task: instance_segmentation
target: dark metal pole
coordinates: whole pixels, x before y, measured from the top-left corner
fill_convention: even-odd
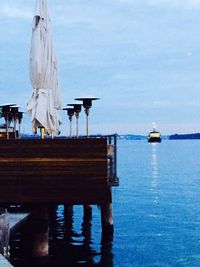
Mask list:
[[[17,138],[17,132],[16,128],[17,122],[16,116],[14,114],[14,136],[16,140]]]
[[[92,102],[93,100],[97,100],[100,98],[90,97],[84,97],[82,98],[75,98],[75,100],[82,101],[83,103],[83,107],[85,108],[86,118],[86,136],[89,137],[89,110],[92,106]]]
[[[67,108],[69,117],[71,113],[73,115],[71,115],[72,117],[75,112],[76,122],[76,138],[80,137],[79,136],[78,122],[79,116],[79,115],[81,111],[82,104],[68,104],[68,106],[72,106],[74,108],[72,109],[68,109]]]
[[[9,116],[7,112],[6,117],[6,138],[8,141],[9,137]]]
[[[89,137],[89,108],[87,108],[85,109],[86,117],[86,136]]]
[[[72,116],[69,118],[70,122],[70,139],[72,136]]]
[[[71,139],[72,135],[72,120],[74,113],[74,109],[72,108],[64,108],[62,109],[67,111],[67,113],[70,123],[70,132],[69,136]]]
[[[76,138],[78,138],[79,137],[78,124],[79,113],[77,112],[75,113],[76,119]]]
[[[21,124],[23,116],[23,112],[19,112],[18,115],[18,123],[19,125],[18,136],[20,139],[21,131]]]

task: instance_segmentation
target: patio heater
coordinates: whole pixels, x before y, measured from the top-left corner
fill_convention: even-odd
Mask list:
[[[72,108],[64,108],[61,110],[66,110],[67,112],[68,118],[69,116],[70,126],[70,139],[72,136],[72,119],[74,115],[74,109]]]
[[[6,124],[6,138],[8,141],[9,137],[9,127],[12,120],[11,109],[12,106],[16,106],[16,104],[4,104],[6,105],[2,105],[0,106],[1,108],[3,117],[5,118]]]
[[[76,119],[76,137],[78,138],[79,135],[78,122],[80,111],[81,113],[82,104],[69,104],[66,106],[72,106],[74,110]]]
[[[100,98],[92,97],[84,97],[80,98],[75,98],[75,100],[82,101],[83,103],[83,107],[85,108],[86,118],[86,136],[89,137],[89,113],[90,109],[92,106],[92,101],[97,100],[101,99]]]

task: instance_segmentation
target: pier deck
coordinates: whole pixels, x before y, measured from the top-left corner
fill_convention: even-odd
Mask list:
[[[111,188],[114,176],[116,178],[116,157],[108,155],[108,147],[109,141],[107,137],[101,137],[99,138],[61,139],[20,139],[0,140],[0,203],[31,203],[35,204],[44,203],[53,203],[58,204],[62,203],[71,204],[98,204],[111,203],[112,199]]]

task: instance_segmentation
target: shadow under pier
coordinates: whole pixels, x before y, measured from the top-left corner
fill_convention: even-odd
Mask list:
[[[88,216],[83,213],[81,226],[81,230],[78,234],[74,227],[74,205],[47,206],[44,205],[39,208],[34,208],[26,221],[21,228],[19,227],[16,232],[12,233],[10,242],[11,248],[10,262],[16,267],[26,266],[35,267],[42,267],[53,266],[58,267],[71,266],[75,267],[82,266],[100,266],[113,267],[112,238],[109,238],[102,234],[101,242],[99,245],[101,251],[95,251],[94,240],[92,237],[92,213]]]

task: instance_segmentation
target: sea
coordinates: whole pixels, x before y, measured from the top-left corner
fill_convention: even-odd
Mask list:
[[[27,247],[28,237],[24,238],[24,233],[17,231],[11,238],[10,260],[14,267],[37,267],[41,266],[64,267],[73,266],[112,267],[200,267],[200,140],[164,140],[160,143],[149,143],[145,140],[118,140],[118,167],[119,187],[113,187],[113,209],[114,231],[113,239],[103,239],[101,233],[101,221],[99,207],[93,205],[92,218],[84,220],[82,206],[76,206],[66,207],[62,205],[53,207],[49,230],[49,257],[44,261],[40,259],[36,261],[27,255]]]

